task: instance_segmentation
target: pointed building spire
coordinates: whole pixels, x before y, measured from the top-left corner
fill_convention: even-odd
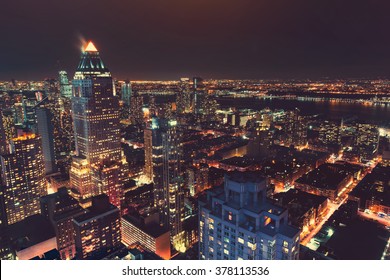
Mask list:
[[[87,45],[84,50],[86,52],[96,52],[98,51],[92,41],[89,41]]]
[[[99,52],[95,46],[92,41],[89,41],[83,48],[82,50],[81,59],[77,68],[77,70],[75,74],[76,75],[83,73],[83,75],[88,75],[92,74],[95,75],[100,74],[98,73],[111,76],[110,75],[109,71],[106,67],[102,60],[101,60]]]

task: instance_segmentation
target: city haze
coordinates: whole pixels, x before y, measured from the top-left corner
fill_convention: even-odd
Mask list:
[[[58,70],[63,69],[72,72],[77,65],[82,38],[94,41],[112,70],[115,78],[138,80],[157,80],[174,79],[185,76],[201,76],[205,78],[230,78],[234,79],[253,78],[259,79],[290,78],[363,78],[388,77],[390,38],[387,33],[390,19],[387,14],[389,1],[337,1],[281,0],[275,1],[253,0],[233,1],[229,0],[145,1],[110,1],[70,0],[65,2],[44,0],[37,2],[21,0],[8,2],[6,7],[0,12],[0,30],[3,38],[0,47],[0,80],[19,79],[42,79],[46,77],[55,77]]]

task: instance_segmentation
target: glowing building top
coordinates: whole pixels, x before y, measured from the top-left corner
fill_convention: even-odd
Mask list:
[[[87,45],[84,49],[84,52],[98,52],[98,51],[92,41],[89,41]]]
[[[102,60],[98,51],[94,44],[90,41],[85,47],[83,47],[80,61],[76,71],[74,79],[82,79],[88,76],[101,76],[110,77],[111,75],[109,69],[105,65]]]

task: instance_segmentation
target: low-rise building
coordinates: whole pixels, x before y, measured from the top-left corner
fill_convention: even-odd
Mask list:
[[[131,215],[126,215],[121,218],[122,230],[122,242],[126,245],[132,247],[140,245],[144,248],[166,260],[171,259],[170,234],[169,230],[159,225],[159,217],[158,212],[150,215],[139,216]]]
[[[310,232],[321,220],[327,210],[328,198],[323,196],[319,196],[308,193],[295,189],[290,189],[289,191],[276,194],[273,198],[278,205],[288,208],[289,218],[293,226],[299,227],[302,231],[301,238]]]
[[[331,164],[327,163],[322,165],[308,173],[305,174],[297,180],[295,182],[295,188],[299,189],[303,191],[317,195],[325,196],[332,200],[336,200],[339,196],[344,188],[353,183],[354,173],[349,170],[349,169],[337,164]]]

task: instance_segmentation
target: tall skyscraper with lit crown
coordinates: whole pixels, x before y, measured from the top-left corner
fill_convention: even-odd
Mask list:
[[[120,193],[112,190],[113,186],[121,188],[120,176],[113,176],[118,180],[115,182],[110,181],[110,187],[103,186],[107,180],[107,172],[111,173],[112,169],[106,167],[108,165],[112,166],[114,161],[120,168],[121,162],[120,131],[120,122],[119,99],[115,94],[112,77],[110,72],[101,59],[98,51],[92,42],[89,42],[87,46],[83,49],[80,62],[78,66],[72,82],[73,87],[72,108],[76,154],[72,164],[70,174],[72,187],[78,191],[82,199],[88,198],[94,195],[105,193],[110,189],[112,193]],[[117,197],[116,195],[109,198],[111,203],[118,206]]]

